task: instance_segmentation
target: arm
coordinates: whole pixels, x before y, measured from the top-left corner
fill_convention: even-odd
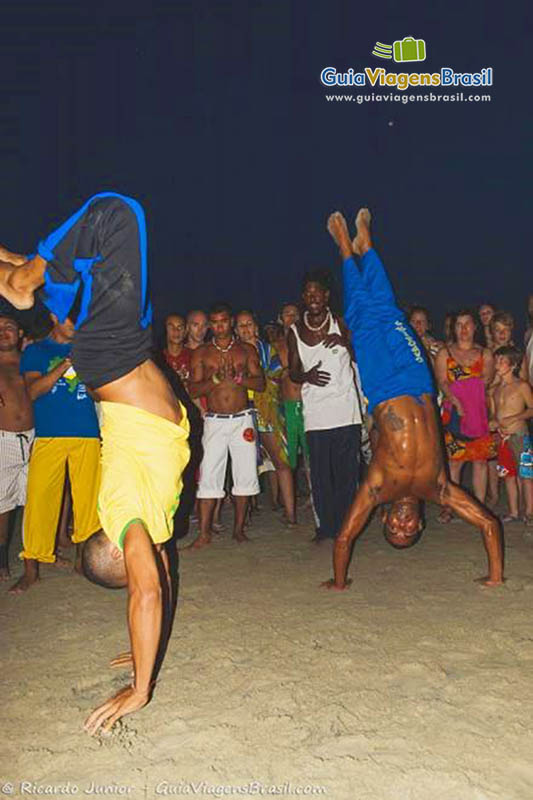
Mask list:
[[[205,369],[203,359],[202,347],[200,347],[193,352],[191,363],[191,372],[188,390],[190,395],[193,399],[209,395],[217,386],[221,381],[220,377],[215,373],[207,379],[205,379]]]
[[[43,375],[40,373],[31,371],[24,373],[24,378],[28,394],[32,402],[41,396],[50,392],[53,387],[57,382],[70,367],[72,362],[70,358],[66,358],[47,374]]]
[[[328,384],[331,377],[329,372],[318,370],[322,362],[320,361],[305,373],[299,355],[296,340],[293,331],[289,331],[288,340],[288,348],[289,377],[295,383],[302,384],[307,382],[319,386],[324,386]]]
[[[259,357],[256,349],[251,345],[247,347],[247,361],[246,363],[247,373],[240,376],[236,375],[235,381],[244,388],[259,392],[263,392],[265,388],[265,377],[259,361]]]
[[[485,383],[485,386],[489,386],[492,381],[494,377],[494,359],[491,351],[487,349],[483,349],[483,374],[482,376]]]
[[[121,690],[91,714],[85,724],[85,728],[92,736],[102,727],[104,733],[108,731],[116,720],[143,707],[149,701],[155,664],[161,636],[163,601],[161,586],[152,543],[143,525],[138,523],[133,523],[129,527],[124,540],[124,557],[128,580],[128,625],[134,668],[134,681],[132,685]]]

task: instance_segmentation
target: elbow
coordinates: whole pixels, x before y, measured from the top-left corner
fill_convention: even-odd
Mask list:
[[[160,584],[155,582],[145,586],[136,586],[130,589],[130,600],[141,612],[150,612],[162,606],[162,590]]]

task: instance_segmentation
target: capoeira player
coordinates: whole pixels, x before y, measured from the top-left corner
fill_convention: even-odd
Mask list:
[[[81,302],[71,356],[75,371],[101,402],[102,473],[98,507],[103,530],[94,534],[84,546],[82,564],[87,578],[110,588],[128,587],[128,623],[132,654],[123,660],[133,659],[134,680],[91,714],[84,725],[93,734],[102,726],[105,731],[119,718],[144,706],[150,700],[158,658],[164,651],[168,636],[172,595],[168,557],[161,545],[172,537],[172,521],[181,491],[181,474],[189,458],[187,415],[164,376],[150,359],[151,337],[151,308],[148,285],[146,229],[142,207],[136,201],[110,191],[91,197],[82,208],[37,246],[37,254],[29,258],[0,249],[0,293],[19,310],[33,306],[35,289],[44,285],[42,300],[62,323],[81,292]]]
[[[422,524],[419,513],[419,500],[428,500],[448,506],[461,518],[480,528],[488,560],[489,575],[479,580],[490,587],[503,583],[503,558],[501,529],[497,519],[460,487],[450,482],[446,473],[438,421],[434,405],[432,380],[426,360],[404,315],[397,306],[389,279],[371,241],[369,210],[361,209],[356,218],[357,234],[352,244],[344,217],[337,211],[328,218],[328,230],[338,246],[343,260],[344,319],[351,332],[363,386],[378,433],[378,441],[366,478],[358,490],[337,537],[334,552],[334,579],[323,585],[340,590],[347,588],[346,573],[353,543],[362,530],[372,510],[382,503],[392,502],[393,506],[386,516],[386,536],[397,547],[410,546],[418,537]],[[354,262],[353,253],[360,257],[360,267]]]

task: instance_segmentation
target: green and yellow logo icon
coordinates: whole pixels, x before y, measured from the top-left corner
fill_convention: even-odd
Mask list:
[[[407,36],[400,40],[394,41],[393,46],[377,42],[372,52],[374,56],[385,59],[389,59],[393,58],[395,62],[409,62],[424,61],[426,58],[426,45],[425,40],[419,39],[417,40],[410,36]]]

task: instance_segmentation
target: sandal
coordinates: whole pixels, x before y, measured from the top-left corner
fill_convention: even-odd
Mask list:
[[[508,523],[515,523],[522,522],[521,518],[510,514],[506,514],[508,515],[505,515],[501,518],[501,522],[505,524]]]

